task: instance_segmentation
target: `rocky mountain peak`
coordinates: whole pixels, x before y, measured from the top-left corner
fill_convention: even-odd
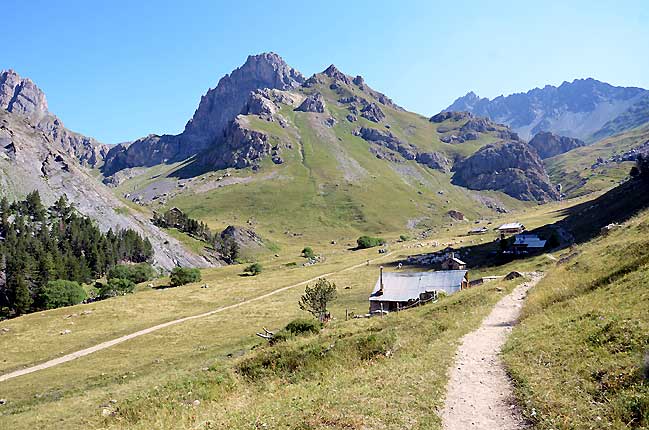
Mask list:
[[[288,65],[279,55],[272,52],[249,56],[244,64],[229,74],[220,79],[216,87],[210,90],[202,97],[199,105],[194,115],[185,128],[184,135],[191,138],[192,144],[202,147],[221,134],[227,125],[243,108],[251,91],[266,88],[285,90],[294,88],[302,84],[306,80],[301,73]]]
[[[46,97],[42,90],[35,85],[29,78],[23,78],[17,74],[13,69],[5,70],[0,73],[0,108],[1,108],[13,113],[26,114],[40,114],[49,112]]]

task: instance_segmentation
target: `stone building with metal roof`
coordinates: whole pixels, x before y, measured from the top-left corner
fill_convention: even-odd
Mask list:
[[[381,273],[369,298],[370,306],[370,313],[381,311],[393,312],[421,303],[425,303],[433,299],[440,291],[448,295],[469,287],[469,282],[467,270],[449,270],[429,272],[383,272],[381,267]]]

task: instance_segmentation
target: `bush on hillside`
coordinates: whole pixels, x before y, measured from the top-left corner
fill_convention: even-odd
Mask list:
[[[128,279],[137,284],[151,280],[155,277],[155,271],[152,266],[146,263],[129,265],[121,264],[116,266],[109,270],[107,277],[109,280],[115,278]]]
[[[191,268],[177,267],[172,270],[170,278],[170,286],[175,287],[188,284],[193,282],[197,282],[201,280],[201,275],[200,270],[196,268]]]
[[[252,276],[255,276],[259,274],[263,271],[263,266],[259,263],[254,263],[244,268],[244,273],[247,273]]]
[[[318,333],[322,328],[322,323],[310,319],[298,318],[288,323],[284,329],[294,335],[297,335],[313,333]]]
[[[317,378],[334,364],[343,365],[347,368],[359,365],[363,362],[388,356],[394,349],[397,338],[393,332],[385,331],[370,333],[361,333],[339,338],[335,340],[321,336],[315,337],[306,344],[291,342],[277,344],[267,348],[260,349],[257,353],[242,360],[236,366],[237,372],[249,380],[258,380],[265,377],[293,377],[297,376]]]
[[[400,234],[399,240],[402,242],[408,241],[411,238],[407,235],[402,234],[401,236]]]
[[[102,298],[108,298],[127,294],[133,292],[135,288],[135,283],[129,279],[117,278],[112,278],[106,284],[101,286],[99,292],[99,296]]]
[[[315,258],[315,254],[312,248],[310,247],[306,247],[302,250],[301,255],[304,257],[309,259],[314,258]]]
[[[81,285],[77,282],[64,280],[55,280],[47,283],[43,288],[41,292],[40,299],[44,308],[47,309],[54,309],[59,307],[75,305],[81,303],[87,296],[85,291]]]
[[[366,236],[362,236],[357,239],[357,244],[359,249],[365,249],[383,245],[387,242],[382,238]]]

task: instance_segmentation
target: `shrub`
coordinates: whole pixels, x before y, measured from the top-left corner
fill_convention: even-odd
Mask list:
[[[319,278],[313,287],[307,286],[305,290],[305,293],[301,298],[298,304],[300,309],[311,313],[315,317],[322,321],[324,320],[327,313],[327,304],[334,300],[337,294],[335,284],[323,278]]]
[[[196,268],[191,268],[177,267],[172,270],[170,278],[170,283],[172,287],[176,287],[194,282],[197,282],[201,280],[201,274],[200,270]]]
[[[85,291],[79,283],[73,281],[61,280],[49,281],[43,288],[40,296],[44,309],[52,309],[65,306],[75,305],[81,303],[87,296]]]
[[[139,263],[141,264],[127,265],[123,264],[113,267],[108,273],[107,277],[109,280],[115,278],[128,279],[137,284],[151,280],[155,277],[155,272],[152,266],[146,263]]]
[[[310,247],[305,247],[302,251],[301,253],[303,257],[308,258],[308,259],[315,258],[315,254],[312,248]]]
[[[363,336],[359,336],[356,341],[356,346],[359,356],[363,360],[369,360],[381,356],[386,356],[390,353],[396,342],[396,336],[392,333],[379,332]]]
[[[251,276],[255,276],[259,274],[263,271],[263,266],[259,263],[253,263],[245,268],[243,272],[250,274]]]
[[[359,249],[365,249],[383,245],[387,242],[382,238],[366,236],[362,236],[357,239],[357,244]]]
[[[400,234],[399,240],[402,242],[408,241],[410,238],[409,236],[402,234],[401,236]]]
[[[284,330],[294,335],[297,335],[313,333],[318,333],[322,327],[322,323],[309,319],[298,318],[294,320],[287,324]]]
[[[130,293],[132,293],[135,287],[135,283],[129,279],[117,278],[112,278],[104,285],[100,289],[99,293],[100,297],[105,298],[114,297],[120,295],[124,295]]]

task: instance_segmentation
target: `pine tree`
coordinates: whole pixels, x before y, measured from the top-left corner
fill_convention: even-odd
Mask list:
[[[14,281],[15,284],[14,289],[14,309],[17,315],[21,315],[29,312],[30,309],[33,302],[27,283],[21,275],[17,275]]]

